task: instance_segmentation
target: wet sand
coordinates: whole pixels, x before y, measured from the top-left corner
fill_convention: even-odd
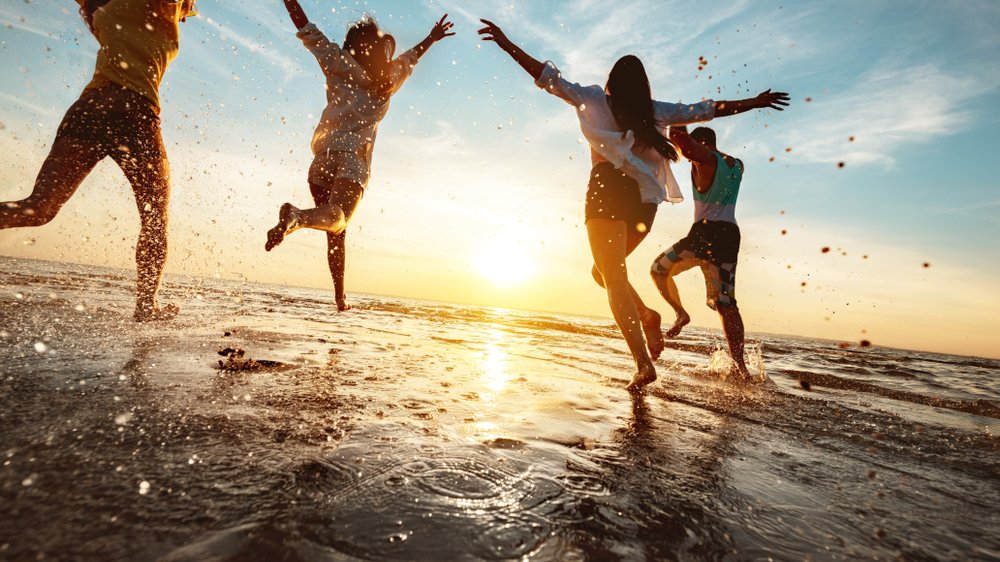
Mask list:
[[[840,348],[833,342],[756,335],[770,382],[744,390],[723,382],[709,364],[722,339],[716,331],[692,329],[668,345],[657,365],[660,378],[643,398],[633,399],[622,389],[632,375],[625,347],[610,321],[365,297],[349,313],[338,315],[328,293],[208,280],[168,279],[165,295],[183,307],[177,322],[139,327],[129,321],[132,282],[128,273],[0,257],[0,500],[0,559],[167,560],[444,560],[509,559],[568,560],[702,560],[993,559],[1000,556],[1000,475],[999,362],[879,348]],[[269,368],[226,369],[230,347]]]

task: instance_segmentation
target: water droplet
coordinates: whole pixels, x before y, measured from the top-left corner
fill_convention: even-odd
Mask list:
[[[37,342],[34,344],[34,348],[37,353],[45,353],[49,349],[47,345],[45,343],[41,342]]]
[[[139,485],[139,493],[140,495],[144,495],[148,494],[150,488],[150,484],[146,481],[141,481]]]

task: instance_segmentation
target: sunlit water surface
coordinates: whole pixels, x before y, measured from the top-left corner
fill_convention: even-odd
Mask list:
[[[754,358],[769,380],[746,390],[722,380],[715,367],[723,341],[717,332],[691,329],[671,343],[657,364],[660,378],[641,400],[622,391],[632,369],[622,340],[610,321],[372,297],[356,297],[356,310],[337,315],[328,292],[212,280],[168,278],[163,295],[183,307],[182,315],[169,325],[137,326],[130,321],[132,275],[111,270],[0,257],[0,559],[172,560],[498,560],[933,559],[995,559],[1000,556],[1000,361],[871,347],[841,349],[835,342],[753,335]],[[267,360],[256,370],[221,371],[219,350],[243,349],[241,360]]]

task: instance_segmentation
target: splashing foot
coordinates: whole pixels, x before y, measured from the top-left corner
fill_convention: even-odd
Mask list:
[[[353,307],[343,299],[338,299],[336,305],[337,303],[337,308],[338,312],[343,312],[351,309]]]
[[[626,390],[632,393],[635,393],[641,391],[643,387],[655,381],[657,377],[655,372],[655,368],[650,364],[638,370],[630,383],[626,386]]]
[[[690,316],[685,312],[681,312],[683,313],[678,314],[677,318],[674,324],[666,333],[666,338],[674,338],[682,331],[683,327],[687,325],[690,321]]]
[[[267,235],[268,239],[265,245],[265,250],[269,251],[281,243],[286,235],[295,230],[298,226],[298,220],[299,210],[289,203],[284,203],[279,210],[279,219],[277,225],[268,231]]]
[[[169,304],[161,308],[155,304],[151,307],[137,305],[134,315],[135,322],[149,322],[168,321],[173,319],[178,315],[180,310],[177,305]]]

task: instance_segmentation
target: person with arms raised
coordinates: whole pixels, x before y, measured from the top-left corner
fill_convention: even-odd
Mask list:
[[[314,157],[308,173],[308,182],[316,208],[299,209],[288,203],[281,206],[277,225],[268,232],[265,248],[269,252],[289,234],[303,227],[327,232],[328,263],[334,284],[338,311],[349,310],[344,285],[346,228],[363,195],[369,180],[372,155],[378,125],[388,112],[390,99],[410,75],[419,59],[435,42],[454,34],[446,13],[433,27],[429,35],[410,50],[394,59],[395,38],[383,31],[372,18],[361,19],[350,27],[341,46],[332,41],[309,20],[297,0],[283,0],[303,44],[316,58],[325,77],[327,104],[313,137],[311,146]]]
[[[675,203],[683,199],[668,163],[677,159],[676,151],[664,133],[668,125],[699,122],[760,108],[782,109],[789,97],[783,93],[766,91],[753,98],[736,101],[703,101],[692,105],[654,101],[643,63],[633,55],[622,56],[612,68],[605,86],[585,86],[565,80],[552,62],[541,63],[511,41],[497,25],[487,20],[481,20],[486,26],[478,31],[484,40],[494,42],[514,59],[535,81],[538,86],[575,107],[582,131],[591,148],[592,166],[585,208],[585,221],[594,263],[593,277],[605,287],[614,319],[625,338],[637,369],[626,389],[636,391],[657,379],[653,362],[664,347],[659,314],[645,306],[628,280],[625,260],[649,232],[659,203],[668,200]]]

